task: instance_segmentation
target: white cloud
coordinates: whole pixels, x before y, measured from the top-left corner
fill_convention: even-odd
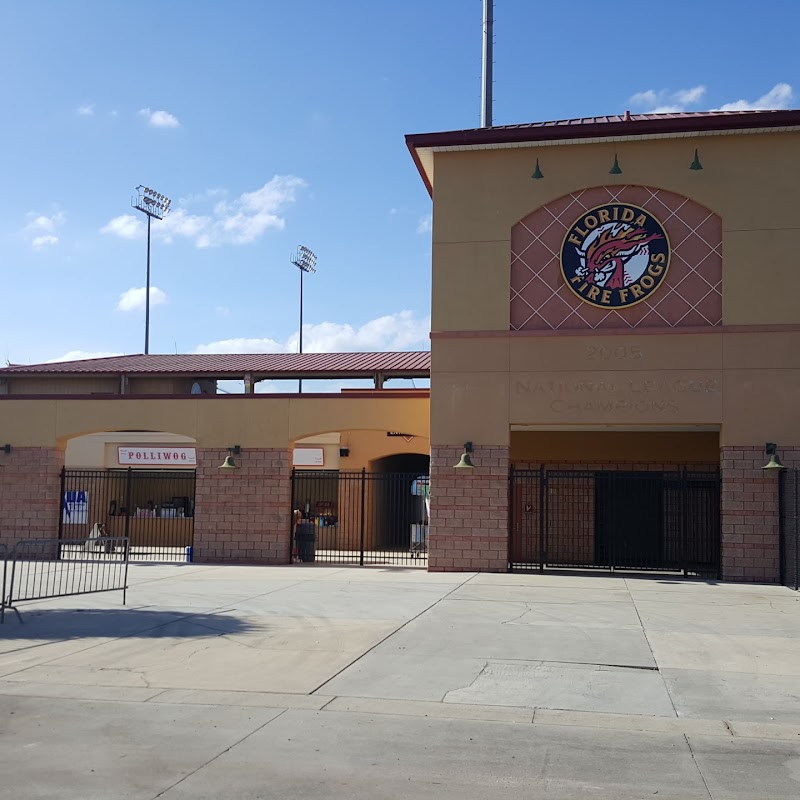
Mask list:
[[[30,221],[25,227],[25,231],[30,233],[41,232],[52,232],[57,227],[64,223],[64,213],[58,212],[50,216],[42,215],[38,215],[34,212],[30,212],[27,216]]]
[[[94,359],[119,356],[123,353],[98,351],[96,352],[77,350],[67,352],[63,355],[43,363],[55,363],[68,361]]]
[[[195,352],[200,354],[213,353],[242,354],[240,353],[278,353],[289,352],[288,347],[271,338],[234,338],[232,339],[222,340],[200,345],[195,348]]]
[[[126,214],[114,218],[101,229],[101,233],[112,234],[125,239],[137,239],[144,236],[144,225],[141,220],[131,214]]]
[[[687,110],[687,106],[697,105],[706,95],[706,87],[702,85],[676,91],[664,90],[655,91],[651,89],[634,94],[629,100],[632,106],[641,108],[647,113],[679,113]]]
[[[191,238],[197,237],[205,231],[211,223],[211,218],[204,216],[193,215],[178,207],[174,212],[170,212],[163,220],[157,223],[157,227],[153,229],[161,239],[168,243],[172,242],[175,236]]]
[[[783,83],[778,83],[765,94],[754,101],[749,101],[744,99],[725,104],[718,110],[724,111],[765,110],[785,109],[789,107],[793,100],[793,90],[790,84]]]
[[[27,215],[28,223],[23,230],[23,235],[28,238],[33,249],[38,250],[48,247],[53,247],[59,243],[59,238],[55,233],[58,227],[62,225],[65,218],[63,212],[57,212],[49,216],[30,211]]]
[[[285,206],[295,201],[298,190],[308,185],[303,179],[292,175],[284,176],[276,175],[259,189],[252,192],[244,193],[233,203],[222,201],[215,208],[216,219],[213,226],[212,242],[227,241],[237,244],[249,243],[256,240],[269,228],[283,229],[286,221],[279,214]]]
[[[652,90],[647,90],[642,92],[637,93],[630,97],[629,102],[635,106],[656,106],[659,100],[656,92]]]
[[[304,351],[315,352],[379,351],[405,350],[413,347],[427,349],[429,345],[430,317],[417,318],[412,311],[407,310],[372,320],[357,328],[347,324],[325,322],[315,325],[306,325],[303,332],[304,344]],[[293,345],[296,337],[292,337],[289,344]]]
[[[45,247],[54,246],[59,243],[59,238],[54,235],[42,235],[34,238],[31,243],[32,247],[37,250],[45,248]]]
[[[117,309],[121,311],[137,311],[145,309],[146,291],[145,287],[138,288],[130,288],[120,296]],[[167,296],[162,290],[152,285],[150,288],[150,307],[163,304],[167,302]]]
[[[94,111],[94,106],[91,104],[85,104],[78,107],[77,113],[82,116],[93,116],[95,112]]]
[[[138,114],[142,117],[146,119],[149,126],[161,128],[175,128],[180,127],[180,122],[175,116],[163,110],[152,110],[149,108],[144,108],[139,110]]]
[[[689,106],[697,106],[706,96],[706,86],[699,85],[694,87],[675,91],[665,90],[648,90],[634,94],[630,99],[632,106],[640,108],[647,113],[677,113],[689,110]],[[778,83],[765,94],[753,101],[742,99],[727,103],[714,110],[725,111],[763,110],[784,109],[790,107],[794,97],[792,86],[785,83]]]
[[[678,90],[673,96],[676,102],[680,103],[682,105],[688,105],[695,104],[701,101],[705,95],[706,91],[706,87],[701,85],[688,89]]]
[[[417,227],[417,234],[426,234],[432,231],[432,214],[428,214],[419,219]]]
[[[196,247],[201,249],[224,244],[246,244],[256,241],[269,229],[282,230],[285,226],[285,209],[295,202],[299,191],[308,185],[303,179],[292,175],[276,175],[257,190],[244,193],[232,201],[220,200],[207,214],[193,214],[180,207],[175,208],[161,221],[155,221],[152,228],[153,236],[169,243],[178,238],[193,240]],[[122,238],[135,239],[144,236],[144,223],[133,215],[127,214],[113,219],[101,229],[101,233],[111,233]],[[224,192],[218,188],[204,194],[188,196],[183,203],[195,205],[204,201],[209,202]]]
[[[406,310],[372,320],[357,328],[347,324],[328,322],[303,326],[304,352],[375,352],[429,348],[430,317],[416,317],[414,312]],[[231,353],[298,352],[298,333],[293,333],[285,343],[269,338],[236,338],[212,342],[197,346],[195,353]]]

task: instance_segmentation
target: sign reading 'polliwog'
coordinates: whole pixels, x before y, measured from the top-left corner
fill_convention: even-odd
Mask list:
[[[118,460],[120,465],[178,466],[197,466],[196,451],[195,447],[167,446],[158,447],[146,446],[139,447],[133,446],[119,446],[118,451]]]
[[[636,206],[620,203],[612,203],[591,209],[581,214],[568,230],[561,248],[561,269],[567,285],[581,300],[601,308],[618,309],[633,305],[646,299],[658,289],[667,274],[670,258],[670,244],[664,227],[652,214]]]

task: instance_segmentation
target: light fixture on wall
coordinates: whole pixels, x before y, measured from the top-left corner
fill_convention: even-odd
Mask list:
[[[613,167],[609,170],[609,174],[616,175],[622,174],[622,171],[619,165],[617,155],[615,152]]]
[[[2,447],[2,451],[6,454],[10,454],[12,449],[11,445],[7,443]]]
[[[535,180],[539,180],[545,178],[541,171],[539,163],[539,159],[537,158],[534,172],[532,173],[531,178]]]
[[[464,451],[458,463],[454,465],[454,468],[459,469],[475,469],[471,459],[471,454],[473,450],[473,443],[469,441],[464,444]]]
[[[766,443],[765,448],[766,453],[769,457],[768,463],[761,468],[765,470],[781,470],[785,468],[780,461],[776,452],[778,446],[774,443]]]
[[[690,170],[695,171],[699,171],[704,169],[699,159],[698,153],[698,149],[696,147],[694,155],[694,159],[689,168]]]
[[[241,448],[239,445],[228,447],[228,453],[223,462],[219,467],[219,469],[229,470],[238,469],[238,466],[233,459],[233,455],[239,455],[241,452]]]

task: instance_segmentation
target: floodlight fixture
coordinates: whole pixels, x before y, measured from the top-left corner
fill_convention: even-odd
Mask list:
[[[317,255],[307,247],[299,245],[296,252],[291,258],[291,263],[298,268],[300,275],[300,316],[299,339],[299,353],[302,354],[303,350],[303,275],[306,273],[312,273],[316,272]],[[302,379],[298,379],[298,391],[302,394]]]
[[[145,311],[145,333],[144,354],[149,354],[149,329],[150,307],[150,253],[151,231],[151,218],[162,220],[168,214],[171,202],[169,198],[144,185],[138,185],[136,189],[136,197],[131,200],[132,207],[147,215],[147,255],[146,278]]]
[[[297,250],[291,261],[296,266],[303,272],[316,272],[316,268],[317,256],[309,248],[301,245]]]

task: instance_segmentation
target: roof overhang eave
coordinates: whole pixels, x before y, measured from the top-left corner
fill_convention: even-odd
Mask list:
[[[570,131],[570,135],[552,135],[547,138],[532,138],[530,131],[525,131],[530,139],[519,136],[495,141],[486,136],[487,141],[471,141],[466,136],[462,142],[447,141],[444,134],[411,135],[406,138],[407,145],[429,194],[433,196],[434,166],[434,154],[440,152],[455,152],[548,147],[566,145],[579,145],[633,141],[737,135],[751,135],[800,131],[800,125],[780,125],[776,126],[747,127],[636,133],[628,132],[611,133],[604,135],[588,132],[584,135],[575,135],[575,130]],[[538,134],[542,129],[535,129]]]

